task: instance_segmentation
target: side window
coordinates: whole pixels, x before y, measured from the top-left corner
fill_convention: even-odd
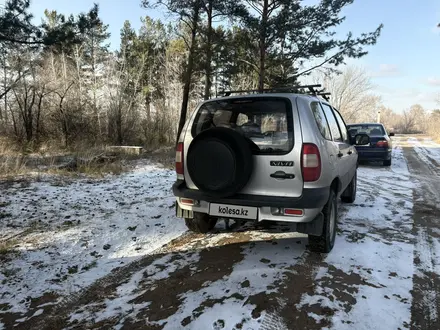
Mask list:
[[[340,131],[339,132],[339,127],[333,112],[332,108],[326,104],[322,104],[324,112],[326,117],[333,137],[333,141],[339,142],[343,142]]]
[[[331,140],[331,136],[329,127],[327,122],[323,111],[321,106],[320,106],[319,102],[311,102],[310,107],[314,116],[319,129],[323,137],[328,140]]]
[[[342,137],[344,141],[348,142],[348,133],[347,128],[343,119],[339,112],[335,109],[334,112],[335,115],[339,125],[341,133],[342,133]]]

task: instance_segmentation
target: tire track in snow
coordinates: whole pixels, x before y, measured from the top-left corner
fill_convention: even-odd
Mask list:
[[[434,180],[440,173],[437,162],[432,161],[431,157],[427,157],[430,153],[424,148],[440,148],[440,146],[431,143],[427,146],[414,139],[409,140],[414,147],[404,147],[405,155],[408,160],[410,171],[413,177],[418,183],[417,189],[414,189],[414,227],[413,231],[416,238],[414,254],[414,259],[415,273],[413,277],[414,286],[413,295],[411,326],[413,330],[440,329],[440,301],[438,298],[440,291],[440,275],[436,270],[438,263],[437,261],[440,251],[437,251],[435,242],[438,238],[438,231],[440,228],[438,221],[440,214],[438,207],[440,204],[440,180]]]
[[[393,154],[393,165],[389,168],[374,166],[359,166],[359,194],[354,204],[343,206],[340,211],[339,232],[335,247],[318,265],[318,270],[312,282],[312,288],[305,291],[300,301],[290,313],[297,316],[304,313],[316,321],[311,328],[308,323],[305,328],[320,329],[324,328],[337,329],[401,329],[409,327],[411,308],[411,295],[413,272],[412,264],[407,262],[413,258],[412,210],[413,204],[413,187],[401,147],[396,145]],[[295,322],[290,322],[290,328],[299,328]]]

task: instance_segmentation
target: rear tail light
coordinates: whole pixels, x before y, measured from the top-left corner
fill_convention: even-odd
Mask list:
[[[314,144],[307,143],[302,145],[301,165],[302,173],[304,182],[310,182],[317,181],[321,175],[321,162],[320,153],[318,147]]]
[[[383,141],[378,141],[376,144],[377,147],[389,148],[387,147],[389,146],[387,141],[385,140],[381,140]]]
[[[182,143],[178,143],[176,149],[176,170],[177,178],[180,179],[184,179],[184,144]]]

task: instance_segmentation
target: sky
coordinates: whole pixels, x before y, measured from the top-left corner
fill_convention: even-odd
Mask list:
[[[375,86],[375,93],[382,97],[383,104],[399,112],[408,108],[413,104],[419,104],[429,110],[440,108],[440,28],[436,28],[440,21],[440,1],[436,0],[355,0],[353,4],[344,9],[343,13],[346,17],[346,21],[337,28],[336,32],[342,36],[351,31],[355,35],[365,32],[373,32],[380,23],[384,24],[383,32],[376,45],[368,48],[369,53],[364,58],[346,61],[348,65],[354,65],[362,67],[369,73]],[[119,45],[119,32],[125,20],[129,20],[136,30],[141,26],[140,17],[147,15],[156,18],[174,19],[162,10],[148,10],[141,8],[139,0],[33,0],[31,9],[38,23],[45,9],[57,10],[61,14],[76,14],[86,11],[92,7],[94,2],[100,4],[100,15],[105,24],[109,24],[111,47],[116,49]]]

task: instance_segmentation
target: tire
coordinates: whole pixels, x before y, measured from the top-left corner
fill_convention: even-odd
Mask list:
[[[383,166],[388,166],[386,167],[391,166],[392,160],[391,162],[391,158],[390,160],[384,160],[383,162]]]
[[[347,203],[352,203],[354,202],[356,198],[357,186],[357,170],[352,180],[344,192],[341,197],[342,202]]]
[[[336,236],[337,220],[338,215],[336,194],[332,189],[327,203],[323,209],[324,220],[323,229],[321,236],[308,235],[309,243],[309,249],[314,252],[323,253],[329,253],[332,249],[334,245]]]
[[[234,195],[244,187],[248,182],[253,170],[253,161],[252,144],[240,133],[228,128],[216,127],[202,132],[196,136],[189,147],[186,164],[190,177],[199,190],[212,197],[222,198]]]
[[[194,212],[194,218],[192,219],[185,218],[185,223],[188,229],[193,232],[200,233],[207,233],[212,230],[215,226],[217,222],[217,219],[209,216],[208,214]]]

